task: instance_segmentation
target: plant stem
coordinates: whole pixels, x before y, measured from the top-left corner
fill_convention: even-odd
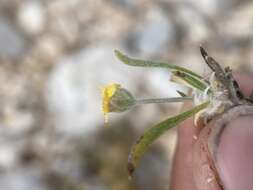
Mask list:
[[[170,98],[149,98],[137,99],[136,102],[138,104],[146,104],[161,103],[169,103],[180,102],[189,101],[193,100],[193,97],[174,97]]]

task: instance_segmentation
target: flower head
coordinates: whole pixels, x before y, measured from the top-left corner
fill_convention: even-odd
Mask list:
[[[106,85],[102,90],[102,95],[103,99],[102,106],[102,110],[104,114],[105,118],[105,122],[108,122],[108,113],[113,112],[121,112],[125,111],[129,109],[134,105],[135,105],[135,99],[131,93],[127,90],[121,87],[119,84],[114,83],[112,84]]]

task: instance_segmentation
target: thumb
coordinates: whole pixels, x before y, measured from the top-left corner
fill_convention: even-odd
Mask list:
[[[236,190],[240,189],[245,190],[251,190],[253,186],[253,163],[252,165],[253,157],[253,116],[242,116],[244,117],[239,117],[233,121],[229,123],[222,133],[220,137],[220,141],[217,149],[216,158],[216,163],[220,178],[223,184],[225,190]]]
[[[230,110],[227,114],[216,118],[212,121],[203,129],[199,135],[199,137],[195,143],[193,151],[193,165],[194,177],[196,185],[200,190],[236,190],[240,189],[245,190],[251,190],[253,185],[253,166],[252,162],[253,158],[253,110],[253,106],[242,106]]]

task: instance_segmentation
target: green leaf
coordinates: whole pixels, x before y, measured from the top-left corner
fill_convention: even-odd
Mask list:
[[[120,60],[124,63],[128,65],[142,67],[152,67],[165,68],[169,69],[183,72],[188,74],[194,77],[201,79],[203,79],[201,76],[195,73],[190,70],[186,69],[186,68],[175,65],[162,62],[158,62],[154,61],[144,60],[131,58],[125,55],[119,51],[117,50],[115,50],[115,54],[119,60]]]
[[[201,79],[200,79],[193,77],[190,75],[186,73],[178,71],[172,71],[173,75],[179,78],[185,82],[191,87],[195,88],[203,92],[204,91],[207,89],[208,85],[206,82]]]
[[[187,111],[182,113],[179,115],[169,118],[162,122],[152,127],[145,131],[143,135],[139,138],[133,146],[130,153],[128,161],[128,171],[130,175],[131,176],[138,164],[140,159],[144,153],[145,153],[149,146],[151,144],[159,137],[165,132],[169,129],[176,126],[177,125],[181,122],[197,113],[198,112],[207,107],[209,103],[209,101],[206,102],[195,107]]]

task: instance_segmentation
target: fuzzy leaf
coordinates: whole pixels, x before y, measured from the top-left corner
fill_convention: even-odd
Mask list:
[[[207,83],[201,79],[199,79],[195,77],[193,77],[187,73],[182,72],[178,71],[172,71],[173,75],[179,78],[189,85],[189,86],[197,89],[203,92],[204,91],[207,89],[208,85],[209,84],[205,84]]]
[[[201,79],[203,79],[201,76],[195,73],[190,70],[186,69],[186,68],[175,65],[162,62],[158,62],[154,61],[144,60],[131,58],[125,55],[119,51],[117,50],[115,50],[115,54],[119,60],[120,60],[124,63],[128,65],[142,67],[152,67],[165,68],[177,71],[180,71],[188,74],[194,77]]]
[[[159,137],[170,128],[174,127],[186,119],[192,116],[203,109],[207,107],[209,103],[209,101],[208,101],[193,108],[176,116],[169,118],[150,128],[139,138],[133,146],[130,153],[128,161],[128,171],[130,175],[131,176],[137,166],[140,159],[144,153],[145,153],[149,146],[151,144]]]

